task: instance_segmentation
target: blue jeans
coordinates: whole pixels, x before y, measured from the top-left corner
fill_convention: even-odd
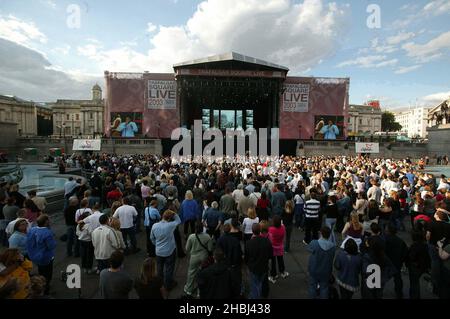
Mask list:
[[[324,278],[315,277],[310,275],[309,280],[309,285],[308,289],[309,297],[312,299],[317,299],[317,290],[318,285],[320,286],[319,291],[319,298],[322,299],[328,299],[329,297],[329,279],[331,278]]]
[[[304,204],[295,204],[294,211],[295,223],[295,227],[299,227],[303,228],[304,226]]]
[[[325,225],[330,228],[331,232],[330,239],[335,245],[336,243],[336,239],[335,235],[334,228],[336,224],[337,219],[335,218],[326,218],[325,221]]]
[[[157,265],[157,272],[159,277],[163,278],[165,289],[170,288],[173,283],[173,276],[175,267],[176,255],[176,250],[174,250],[172,254],[170,256],[164,257],[158,256],[156,257]]]
[[[249,299],[261,299],[262,297],[262,291],[264,279],[267,277],[267,274],[265,273],[261,275],[258,275],[251,272],[249,272],[250,278],[250,292]]]

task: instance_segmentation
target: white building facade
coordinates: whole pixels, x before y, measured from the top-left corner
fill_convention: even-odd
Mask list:
[[[398,122],[402,127],[401,131],[407,133],[408,137],[413,138],[426,138],[428,133],[426,129],[428,126],[428,115],[430,108],[424,107],[419,107],[415,108],[397,110],[394,112],[396,122]]]

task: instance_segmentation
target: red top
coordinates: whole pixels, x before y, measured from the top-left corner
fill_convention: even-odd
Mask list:
[[[257,207],[264,209],[266,209],[269,205],[270,203],[268,199],[263,199],[259,198],[257,201]]]
[[[113,190],[107,193],[107,199],[114,200],[120,199],[122,197],[122,193],[120,191],[116,190]]]
[[[285,227],[286,226],[282,225],[278,228],[273,226],[269,227],[269,238],[272,244],[273,250],[273,255],[276,256],[283,256],[284,252],[284,243],[285,231]]]

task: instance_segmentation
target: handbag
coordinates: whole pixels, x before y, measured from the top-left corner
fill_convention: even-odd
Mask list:
[[[207,247],[203,244],[198,236],[198,234],[195,234],[196,237],[199,243],[208,253],[208,257],[203,261],[202,262],[200,267],[202,268],[200,269],[204,269],[210,266],[215,262],[213,257],[213,253],[210,251],[209,251]]]

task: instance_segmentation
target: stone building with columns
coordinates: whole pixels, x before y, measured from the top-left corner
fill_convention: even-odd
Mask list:
[[[104,100],[102,97],[102,90],[98,84],[95,84],[92,89],[92,100],[75,100],[59,99],[54,103],[47,103],[53,109],[53,135],[58,136],[68,136],[79,137],[77,136],[90,137],[99,136],[103,135],[103,126]]]
[[[52,110],[41,103],[25,100],[15,96],[7,95],[0,95],[0,123],[14,123],[17,136],[46,136],[51,135],[52,125],[51,126],[52,118]]]
[[[359,136],[372,135],[376,132],[381,131],[381,124],[382,112],[379,106],[365,105],[355,105],[349,104],[348,132],[348,136]]]

